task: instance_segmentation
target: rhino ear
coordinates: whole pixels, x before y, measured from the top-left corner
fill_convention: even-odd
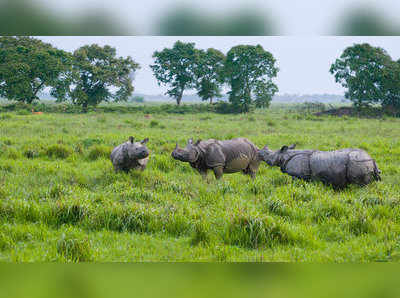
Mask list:
[[[288,150],[288,146],[284,145],[280,150],[280,153],[283,153],[287,151]]]
[[[268,152],[269,149],[267,145],[266,144],[263,148],[263,150],[267,150]]]
[[[195,146],[199,145],[200,141],[201,143],[201,138],[200,140],[199,138],[195,144]]]
[[[142,144],[144,145],[145,144],[149,141],[149,138],[146,138],[142,140],[141,143]]]
[[[188,141],[188,144],[193,144],[193,139],[191,137]]]
[[[134,142],[134,138],[135,137],[131,136],[130,135],[129,140],[132,144]]]
[[[296,148],[296,144],[293,144],[289,146],[288,149],[295,149]]]

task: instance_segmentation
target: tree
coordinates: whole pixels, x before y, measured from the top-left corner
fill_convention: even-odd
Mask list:
[[[352,101],[356,107],[364,106],[373,103],[379,103],[385,106],[389,105],[394,106],[399,105],[400,87],[400,70],[399,63],[393,61],[384,49],[377,47],[373,47],[366,43],[364,44],[356,44],[345,49],[341,56],[331,66],[330,71],[335,77],[335,81],[339,83],[347,89],[345,97]]]
[[[36,95],[46,87],[55,87],[60,79],[71,69],[71,55],[65,51],[54,48],[53,46],[38,39],[27,37],[0,37],[0,96],[6,97],[10,100],[14,100],[31,103],[39,97]]]
[[[198,92],[198,96],[201,97],[203,101],[209,100],[211,105],[213,98],[221,97],[221,86],[224,81],[224,69],[225,55],[219,51],[210,47],[207,51],[199,50],[197,56],[198,62],[196,63],[197,67],[195,68],[196,80],[196,88]]]
[[[154,64],[150,66],[157,80],[159,85],[166,85],[170,88],[165,94],[176,99],[177,105],[180,105],[184,90],[194,88],[195,86],[195,71],[198,52],[195,48],[195,43],[184,43],[180,41],[176,41],[172,48],[165,48],[161,51],[155,51],[153,57],[155,60]]]
[[[263,49],[261,45],[254,46],[250,45],[239,45],[230,49],[227,55],[225,69],[225,74],[227,82],[231,88],[229,95],[229,101],[242,112],[248,112],[254,104],[259,107],[268,107],[273,95],[278,91],[278,87],[272,82],[272,78],[276,77],[279,69],[275,65],[276,61],[271,53]]]
[[[60,101],[70,99],[74,104],[82,106],[83,111],[87,111],[88,106],[95,106],[104,101],[108,101],[112,99],[115,101],[126,101],[132,93],[134,89],[132,85],[133,74],[140,66],[128,56],[128,58],[116,57],[116,49],[107,45],[103,47],[96,44],[86,45],[76,50],[73,54],[73,68],[71,74],[65,78],[65,80],[59,82],[58,88],[51,94],[59,99]]]

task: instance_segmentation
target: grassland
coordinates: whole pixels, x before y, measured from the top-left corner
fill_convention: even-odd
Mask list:
[[[211,113],[146,115],[140,112],[126,113],[99,113],[77,114],[48,113],[34,115],[18,112],[0,113],[0,261],[55,261],[60,262],[81,261],[260,261],[353,262],[384,261],[400,261],[400,118],[372,119],[321,117],[304,114],[280,107],[273,107],[268,110],[259,110],[249,115],[220,115]],[[247,137],[260,147],[267,144],[273,149],[285,144],[297,143],[297,147],[330,150],[346,147],[359,147],[368,151],[382,171],[382,180],[363,188],[352,186],[342,191],[336,191],[320,183],[308,183],[292,180],[278,169],[262,164],[255,180],[241,174],[224,175],[222,181],[216,181],[210,173],[206,182],[187,164],[180,163],[169,157],[177,141],[183,146],[191,136],[195,139]],[[108,156],[112,148],[127,139],[131,135],[140,138],[149,137],[150,161],[145,172],[114,173]]]

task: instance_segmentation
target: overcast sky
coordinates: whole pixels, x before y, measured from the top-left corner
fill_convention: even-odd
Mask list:
[[[95,43],[102,45],[108,44],[116,48],[118,56],[130,56],[141,65],[141,69],[137,71],[134,82],[135,92],[151,95],[166,93],[166,87],[158,86],[157,82],[153,76],[149,64],[153,63],[152,53],[156,50],[161,50],[166,47],[172,47],[173,43],[178,39],[185,42],[195,42],[197,48],[206,49],[210,47],[218,49],[226,54],[231,47],[240,44],[248,44],[252,45],[261,44],[265,50],[271,52],[276,59],[280,70],[275,81],[279,88],[279,94],[289,93],[294,94],[321,94],[325,93],[336,94],[344,94],[344,89],[334,81],[334,77],[329,72],[330,66],[346,47],[356,43],[362,43],[367,42],[374,46],[381,46],[396,60],[400,58],[400,37],[336,37],[332,36],[326,37],[295,36],[273,37],[189,37],[130,36],[126,37],[38,37],[44,41],[49,42],[61,49],[72,51],[83,45]]]
[[[400,8],[400,1],[396,0],[270,0],[147,0],[143,1],[127,0],[57,0],[32,0],[43,5],[43,7],[63,16],[68,15],[76,16],[86,11],[94,12],[103,11],[112,16],[112,20],[133,28],[133,30],[145,35],[151,34],[152,28],[160,17],[180,7],[185,7],[203,14],[205,19],[211,15],[216,15],[221,18],[239,9],[253,9],[279,27],[279,35],[296,35],[300,34],[315,35],[331,35],[337,26],[341,24],[342,17],[352,10],[363,8],[383,16],[386,21],[398,24],[398,16]]]

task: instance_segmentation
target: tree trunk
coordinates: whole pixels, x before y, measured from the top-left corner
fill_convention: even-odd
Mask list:
[[[82,105],[82,111],[85,113],[89,112],[88,111],[88,103],[86,102],[85,101]]]
[[[213,102],[213,99],[214,98],[210,97],[210,106]]]
[[[176,99],[177,103],[177,104],[179,107],[182,99],[183,93],[184,88],[183,87],[180,93]]]

